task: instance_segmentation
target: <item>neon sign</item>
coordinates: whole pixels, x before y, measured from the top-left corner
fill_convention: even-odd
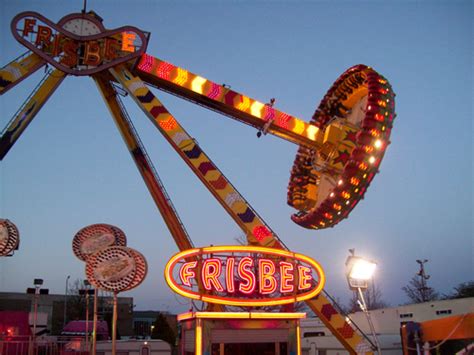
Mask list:
[[[324,273],[320,265],[314,260],[304,255],[284,250],[269,248],[249,246],[219,246],[191,249],[178,253],[169,260],[165,268],[165,279],[171,289],[182,296],[206,302],[238,306],[250,306],[279,305],[302,301],[312,298],[321,292],[325,283]]]
[[[147,37],[141,30],[131,26],[126,26],[111,30],[106,30],[102,24],[100,18],[94,14],[72,14],[64,17],[56,24],[36,12],[24,12],[19,14],[12,20],[11,27],[15,39],[58,69],[71,75],[90,75],[111,67],[138,57],[146,51]]]

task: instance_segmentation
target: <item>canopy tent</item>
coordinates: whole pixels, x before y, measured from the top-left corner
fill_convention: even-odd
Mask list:
[[[79,336],[83,336],[87,333],[92,335],[93,327],[93,321],[76,320],[78,321],[70,321],[63,329],[60,335]],[[97,339],[108,339],[109,335],[108,326],[106,321],[101,320],[97,322]]]
[[[474,313],[469,313],[465,314],[452,316],[434,320],[425,321],[420,323],[424,341],[438,341],[447,339],[451,340],[462,339],[474,339]]]

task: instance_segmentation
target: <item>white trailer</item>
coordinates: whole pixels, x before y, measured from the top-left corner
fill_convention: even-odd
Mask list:
[[[167,342],[160,340],[118,340],[116,343],[116,355],[172,355],[171,346]],[[97,355],[112,355],[112,341],[97,341]]]

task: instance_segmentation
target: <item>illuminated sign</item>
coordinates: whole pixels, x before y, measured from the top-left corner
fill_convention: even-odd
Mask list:
[[[133,26],[126,26],[111,30],[106,30],[102,24],[101,20],[96,14],[72,14],[64,17],[56,24],[36,12],[24,12],[19,14],[12,20],[11,27],[14,36],[19,42],[58,69],[69,74],[78,75],[90,75],[116,65],[138,57],[146,51],[147,38],[143,32]]]
[[[191,249],[178,253],[170,259],[165,268],[165,278],[170,288],[177,293],[188,298],[214,303],[238,306],[250,306],[279,305],[302,301],[312,298],[321,292],[324,286],[325,278],[322,268],[316,261],[304,255],[284,250],[270,248],[247,246],[219,246]]]

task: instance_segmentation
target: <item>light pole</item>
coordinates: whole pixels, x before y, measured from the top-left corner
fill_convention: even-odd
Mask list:
[[[422,300],[422,302],[427,302],[428,300],[428,296],[427,298],[426,292],[428,288],[426,285],[426,280],[430,279],[430,275],[426,275],[424,267],[424,264],[428,262],[428,260],[427,259],[419,260],[419,259],[415,261],[420,265],[420,270],[418,273],[419,277],[420,275],[421,283],[421,287],[420,292]]]
[[[88,280],[84,280],[84,289],[80,289],[79,292],[80,295],[85,295],[86,305],[86,314],[85,335],[85,345],[86,351],[90,352],[89,345],[89,295],[94,295],[94,290],[90,288],[90,284]],[[96,329],[93,329],[93,334],[95,330]]]
[[[66,279],[65,293],[64,306],[63,324],[63,330],[65,326],[67,321],[67,307],[68,289],[68,282],[70,278],[70,275],[68,275]]]
[[[43,279],[34,279],[34,284],[35,288],[27,288],[27,293],[30,294],[34,294],[34,304],[33,325],[33,333],[31,339],[32,340],[29,347],[29,353],[32,354],[33,350],[33,344],[35,343],[36,339],[37,316],[38,310],[38,300],[39,294],[48,294],[49,289],[41,289],[41,285],[43,284]]]
[[[366,290],[368,287],[368,280],[371,279],[375,271],[376,263],[354,255],[354,249],[350,249],[351,254],[346,261],[346,275],[350,289],[358,292],[358,301],[359,305],[366,316],[373,337],[376,345],[378,354],[381,355],[381,349],[371,317],[368,309],[365,300],[362,290]]]
[[[112,327],[112,355],[116,355],[116,344],[117,324],[117,314],[118,292],[113,292],[113,308]]]
[[[98,297],[98,292],[97,288],[94,288],[94,292],[93,311],[93,324],[92,343],[92,355],[96,355],[96,351],[97,331],[97,317]]]
[[[33,340],[35,340],[36,336],[37,317],[38,299],[39,294],[41,285],[43,284],[43,280],[41,279],[34,279],[35,292],[34,299],[34,310],[33,329]]]

